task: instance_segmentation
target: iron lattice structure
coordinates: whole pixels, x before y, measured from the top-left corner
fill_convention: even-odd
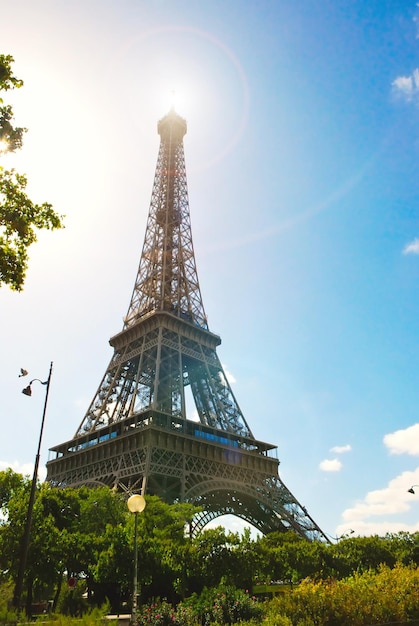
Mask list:
[[[201,506],[201,512],[193,519],[192,532],[198,532],[212,519],[229,512],[250,523],[263,533],[291,529],[309,539],[329,540],[279,478],[275,446],[255,439],[238,405],[216,352],[222,340],[209,330],[199,285],[192,239],[183,142],[187,123],[173,110],[157,124],[161,140],[143,248],[136,280],[122,331],[109,340],[114,352],[104,376],[82,422],[71,440],[52,448],[52,458],[47,464],[47,480],[57,486],[100,484],[158,495],[167,502],[185,501]],[[188,397],[193,399],[196,413],[192,420],[187,411]]]

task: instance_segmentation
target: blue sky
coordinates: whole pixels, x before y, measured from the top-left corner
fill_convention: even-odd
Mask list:
[[[221,336],[220,358],[233,381],[234,393],[256,438],[277,444],[281,478],[326,533],[336,537],[352,528],[358,535],[419,529],[419,497],[406,493],[410,485],[419,483],[419,295],[419,8],[415,2],[390,0],[185,1],[97,0],[16,0],[2,5],[2,52],[15,56],[15,73],[26,82],[23,88],[6,96],[13,103],[17,123],[29,129],[22,152],[2,159],[2,164],[28,174],[30,196],[38,202],[48,201],[67,218],[64,232],[42,233],[31,251],[30,269],[23,294],[0,289],[0,375],[1,413],[0,466],[32,472],[45,389],[38,385],[30,399],[22,395],[18,371],[24,366],[32,377],[47,378],[50,360],[54,367],[41,459],[44,467],[49,447],[72,438],[100,382],[112,353],[108,339],[120,330],[129,302],[142,246],[159,143],[157,121],[174,105],[188,123],[185,148],[192,225],[199,278],[210,329]]]

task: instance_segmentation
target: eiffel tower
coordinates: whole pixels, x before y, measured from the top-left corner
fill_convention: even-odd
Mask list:
[[[158,495],[166,502],[190,502],[202,508],[192,522],[191,532],[196,534],[211,520],[225,514],[232,514],[246,521],[264,534],[277,530],[293,530],[306,539],[328,541],[327,537],[279,478],[276,446],[256,440],[240,409],[216,352],[222,340],[209,330],[198,281],[192,238],[183,143],[187,128],[185,121],[172,109],[157,125],[161,139],[143,247],[137,276],[122,331],[109,339],[114,352],[103,378],[82,422],[71,440],[51,448],[46,480],[55,486],[105,485],[135,492]],[[192,416],[186,412],[193,398],[196,410]]]

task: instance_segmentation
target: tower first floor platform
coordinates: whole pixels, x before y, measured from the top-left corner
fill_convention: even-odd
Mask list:
[[[51,457],[47,464],[47,479],[53,486],[62,487],[89,485],[104,485],[158,496],[167,502],[190,502],[202,508],[192,522],[192,533],[199,532],[209,521],[223,514],[233,514],[251,524],[263,534],[276,530],[294,530],[305,538],[327,540],[324,534],[279,478],[275,446],[249,438],[241,437],[188,420],[179,419],[167,414],[149,410],[73,439],[52,448]]]

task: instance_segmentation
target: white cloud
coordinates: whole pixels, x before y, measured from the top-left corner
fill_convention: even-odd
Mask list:
[[[17,461],[12,462],[4,461],[0,461],[0,471],[4,471],[10,468],[15,472],[23,475],[32,477],[34,469],[34,463],[25,463],[23,464]],[[42,483],[46,478],[46,468],[40,465],[38,473],[38,478]]]
[[[326,472],[339,472],[343,466],[341,461],[337,457],[332,459],[326,459],[322,460],[319,464],[319,470]],[[343,446],[335,446],[330,449],[330,451],[336,454],[340,454],[348,452],[351,450],[351,445],[347,444]]]
[[[396,534],[402,532],[414,533],[419,531],[419,522],[413,525],[399,522],[390,522],[382,521],[384,522],[372,521],[358,521],[353,523],[354,536],[369,536],[373,535],[384,536],[388,533],[392,533]],[[347,523],[339,525],[336,529],[336,536],[339,537],[349,534],[349,525]]]
[[[334,453],[339,454],[345,453],[351,451],[351,445],[347,444],[343,446],[335,446],[330,449],[330,451]]]
[[[342,515],[343,523],[337,528],[337,534],[344,533],[346,529],[351,528],[358,534],[365,535],[378,534],[383,535],[389,532],[397,532],[402,531],[415,532],[419,530],[419,522],[412,525],[404,522],[392,521],[387,521],[388,516],[402,515],[408,512],[412,505],[417,506],[419,499],[419,489],[416,495],[407,492],[413,484],[419,484],[419,466],[416,470],[404,472],[389,482],[387,486],[382,489],[374,490],[367,493],[364,499],[355,503],[352,507],[345,510]]]
[[[383,441],[385,446],[389,449],[390,453],[395,455],[400,454],[408,454],[412,456],[416,456],[419,455],[419,424],[414,424],[413,426],[385,435]]]
[[[406,245],[403,250],[403,254],[407,255],[408,254],[419,254],[419,238],[415,238],[414,240],[407,244]]]
[[[393,92],[400,97],[402,97],[405,101],[410,102],[418,98],[419,94],[419,68],[416,68],[411,75],[407,76],[400,76],[395,79],[392,84]]]
[[[320,462],[319,467],[320,470],[327,472],[337,472],[341,470],[342,466],[342,465],[341,461],[335,458],[336,459],[326,459]]]
[[[224,372],[229,383],[229,384],[233,384],[236,383],[236,380],[234,376],[229,372],[225,366],[226,365],[222,365]]]

